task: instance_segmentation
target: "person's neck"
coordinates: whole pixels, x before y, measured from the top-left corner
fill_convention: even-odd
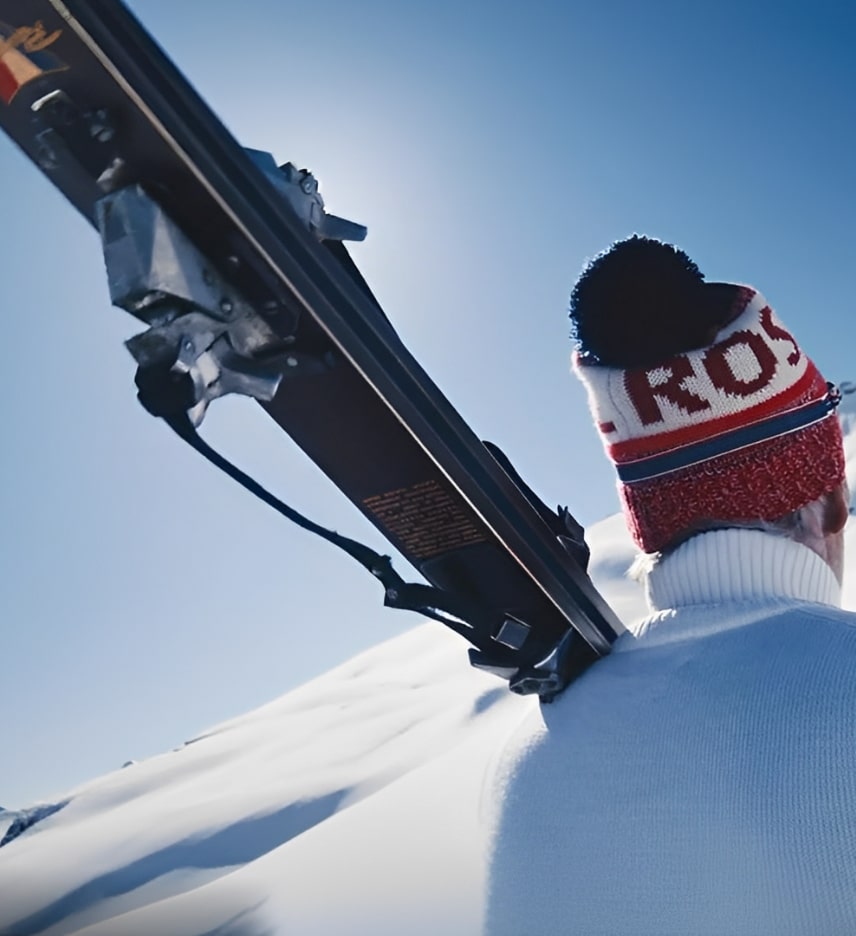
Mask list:
[[[730,528],[697,534],[657,561],[646,577],[646,589],[649,605],[656,611],[684,606],[770,599],[786,599],[817,602],[839,606],[841,594],[840,586],[831,568],[815,551],[784,536],[753,529]]]

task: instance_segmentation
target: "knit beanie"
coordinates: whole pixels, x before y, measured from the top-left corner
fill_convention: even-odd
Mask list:
[[[636,544],[645,552],[657,552],[693,531],[734,522],[775,521],[833,490],[845,479],[845,465],[841,429],[834,411],[838,396],[773,312],[761,293],[749,286],[707,282],[684,252],[652,239],[636,236],[616,244],[587,266],[571,296],[571,317],[578,344],[573,367],[587,389],[591,409],[608,456],[617,468],[619,492],[627,524]]]

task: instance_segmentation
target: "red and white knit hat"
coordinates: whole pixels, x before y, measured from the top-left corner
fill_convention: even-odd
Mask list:
[[[777,318],[761,294],[749,287],[735,287],[737,314],[708,347],[677,354],[653,365],[623,368],[593,363],[579,353],[574,356],[574,369],[587,388],[590,405],[607,452],[618,470],[620,495],[629,529],[637,545],[646,552],[659,552],[680,535],[709,523],[778,519],[835,489],[846,477],[841,431],[834,411],[837,395]]]

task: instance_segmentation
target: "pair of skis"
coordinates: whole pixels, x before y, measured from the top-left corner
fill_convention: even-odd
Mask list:
[[[100,233],[112,301],[149,326],[127,344],[138,364],[137,381],[140,401],[211,461],[283,514],[342,547],[382,582],[387,606],[412,609],[443,621],[470,640],[472,663],[505,677],[513,690],[552,698],[593,661],[607,652],[621,626],[586,574],[582,531],[564,508],[554,513],[539,501],[500,451],[477,438],[404,346],[342,243],[365,236],[365,228],[327,213],[312,174],[240,146],[119,0],[0,0],[0,126]],[[307,521],[210,449],[195,431],[212,401],[231,391],[253,397],[422,575],[428,584],[408,584],[393,570],[388,557]]]

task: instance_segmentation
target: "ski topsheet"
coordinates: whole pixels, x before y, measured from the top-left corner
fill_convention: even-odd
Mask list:
[[[112,299],[151,327],[136,346],[129,344],[142,369],[162,360],[164,343],[177,342],[169,363],[210,398],[232,388],[258,398],[271,416],[433,586],[488,611],[491,634],[473,632],[471,640],[480,650],[475,662],[508,676],[543,665],[560,670],[559,683],[608,650],[621,624],[509,469],[477,438],[401,342],[338,237],[360,237],[359,227],[324,214],[311,176],[242,149],[128,10],[116,0],[0,0],[0,126],[101,233]],[[518,689],[550,695],[558,688],[554,672],[551,688],[518,680]],[[168,273],[163,250],[178,256],[182,285]],[[192,398],[186,404],[198,421],[209,399]],[[204,366],[214,367],[218,380],[203,381]],[[138,244],[140,230],[151,238]]]

